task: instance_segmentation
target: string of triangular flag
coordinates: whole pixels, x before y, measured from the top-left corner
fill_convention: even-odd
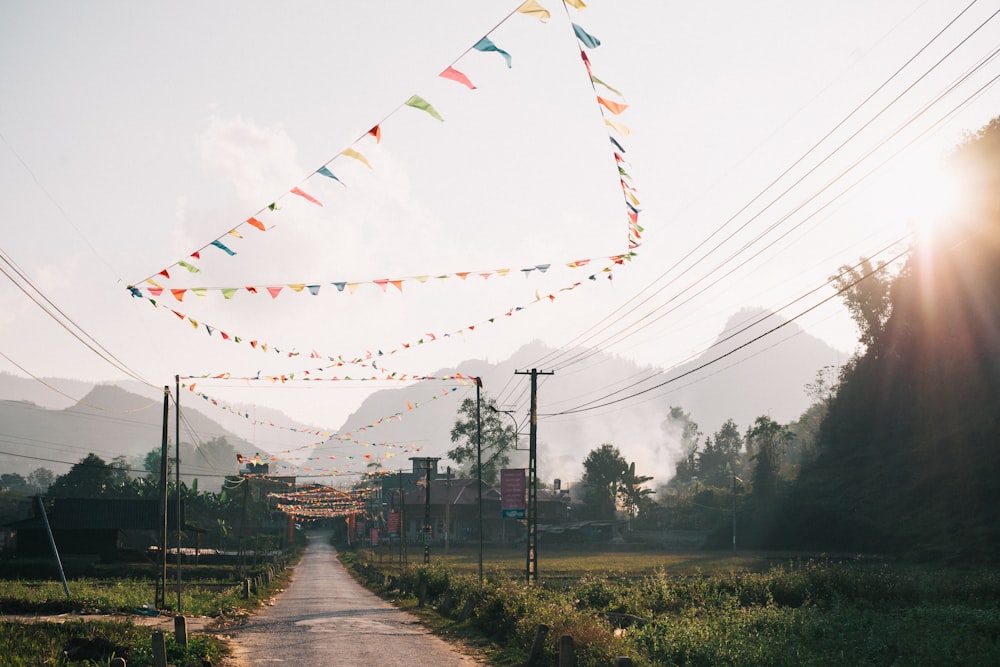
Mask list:
[[[456,278],[465,282],[471,277],[486,280],[492,277],[506,277],[518,273],[528,278],[535,274],[544,274],[551,268],[552,264],[538,264],[513,271],[509,268],[489,270],[471,270],[450,272],[433,275],[416,275],[355,281],[307,282],[221,287],[164,288],[154,280],[147,280],[147,286],[129,286],[133,296],[159,298],[167,294],[181,303],[189,293],[203,299],[210,293],[219,293],[228,301],[238,294],[267,295],[273,300],[288,292],[318,296],[324,286],[332,286],[339,293],[355,294],[360,286],[377,286],[384,294],[391,286],[402,293],[405,283],[426,284]],[[565,267],[573,269],[586,267],[593,262],[608,260],[617,263],[624,255],[617,254],[607,257],[580,259],[565,263]],[[636,253],[630,252],[631,257]]]
[[[318,380],[317,374],[348,364],[374,368],[379,374],[360,376],[333,376],[331,380],[355,381],[443,379],[454,379],[401,373],[378,368],[379,359],[427,344],[474,332],[478,329],[495,323],[505,317],[511,317],[540,302],[554,302],[558,293],[573,291],[580,286],[582,282],[576,282],[544,295],[536,292],[533,300],[525,304],[511,307],[503,313],[449,332],[441,333],[427,332],[388,351],[368,352],[362,355],[325,355],[313,350],[306,356],[315,359],[325,359],[331,362],[331,366],[315,368],[291,373],[237,377],[228,372],[209,373],[184,376],[191,379],[200,378],[254,380],[262,379],[272,382],[284,383],[293,380]],[[178,321],[186,321],[194,329],[204,328],[208,335],[221,341],[247,345],[252,349],[292,358],[305,354],[292,347],[279,347],[259,338],[230,333],[218,326],[199,321],[178,310],[160,305],[156,299],[146,296],[146,300],[154,307],[173,314]],[[590,281],[596,281],[599,274],[605,275],[610,281],[613,277],[611,266],[606,266],[600,272],[589,275]],[[616,265],[621,265],[633,258],[634,252],[611,258]]]
[[[370,162],[353,146],[370,136],[379,144],[382,134],[381,124],[402,107],[415,107],[440,120],[444,119],[429,103],[418,95],[414,95],[352,144],[322,165],[287,192],[321,207],[322,202],[301,187],[317,174],[344,184],[330,168],[333,162],[342,157],[351,158],[371,168]],[[625,150],[618,139],[611,135],[610,140],[616,149],[613,153],[618,164],[619,178],[628,210],[629,225],[628,248],[631,253],[638,247],[642,229],[638,224],[639,206],[631,176],[623,168]],[[279,210],[278,202],[287,195],[282,195],[230,230],[190,254],[187,260],[200,260],[202,251],[214,247],[231,257],[237,254],[224,241],[231,243],[230,239],[244,239],[240,228],[251,227],[263,232],[270,228],[260,219],[268,211],[272,213]],[[629,134],[628,128],[607,117],[607,111],[618,116],[628,105],[596,95],[606,124],[621,136]],[[139,282],[149,285],[149,289],[162,293],[163,288],[157,282],[157,276],[170,280],[170,270],[179,267],[193,273],[200,273],[200,268],[190,261],[180,260]],[[550,13],[533,0],[527,0],[497,25],[502,25],[515,13],[530,15],[545,21],[550,17]],[[460,57],[470,50],[499,53],[511,68],[511,55],[492,42],[487,33]],[[346,287],[368,282],[379,285],[384,291],[389,283],[401,290],[402,280],[385,279],[378,281],[337,281],[331,283],[341,291]],[[476,88],[466,76],[454,67],[458,58],[439,75],[462,84],[472,89]],[[600,41],[571,21],[576,38],[586,47],[592,49],[600,45]],[[618,92],[593,75],[591,64],[585,52],[580,52],[596,92],[596,85],[601,85],[620,96]],[[309,290],[310,294],[319,291],[320,283],[297,282],[286,285],[295,291]],[[218,288],[228,300],[241,288]],[[565,0],[564,7],[585,8],[584,3],[573,0]],[[285,285],[263,287],[274,298]],[[134,298],[142,295],[140,289],[130,284],[128,288]],[[180,300],[187,290],[172,290],[174,297]],[[191,288],[196,293],[211,288]],[[251,286],[248,291],[256,289]]]
[[[245,419],[253,425],[318,436],[321,440],[278,452],[287,454],[308,449],[312,449],[336,441],[349,442],[366,447],[372,446],[399,449],[420,449],[414,445],[401,445],[397,443],[379,442],[362,442],[354,434],[366,432],[386,423],[402,420],[407,413],[417,409],[433,401],[453,395],[460,387],[447,387],[433,394],[425,401],[405,401],[405,408],[343,433],[320,429],[305,429],[277,424],[271,420],[257,420],[245,409],[238,409],[227,403],[214,398],[197,389],[196,384],[181,383],[183,387],[213,406]],[[456,378],[461,379],[463,385],[471,385],[475,380],[457,373]],[[269,460],[277,461],[282,459],[277,457]]]

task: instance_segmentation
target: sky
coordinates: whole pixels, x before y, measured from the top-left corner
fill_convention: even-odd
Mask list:
[[[0,6],[0,182],[6,206],[0,236],[0,370],[26,377],[114,381],[137,379],[151,387],[173,386],[175,374],[225,404],[271,406],[306,424],[337,429],[371,391],[400,381],[333,381],[332,376],[434,375],[471,358],[499,362],[533,339],[554,347],[590,346],[645,366],[669,369],[709,349],[731,316],[746,308],[772,308],[847,355],[856,348],[857,330],[826,280],[842,265],[898,254],[907,235],[944,209],[950,186],[938,159],[998,113],[1000,65],[991,58],[1000,34],[996,3],[931,0],[665,3],[648,0],[591,0],[584,9],[538,0],[550,17],[517,13],[517,0],[342,3],[188,2],[152,3],[9,0]],[[640,244],[630,248],[626,192],[639,204]],[[565,356],[539,368],[560,373],[581,362]],[[377,366],[320,367],[371,355]],[[450,66],[464,74],[476,89],[438,75]],[[510,56],[472,48],[485,36]],[[438,117],[405,103],[414,95],[429,103]],[[581,388],[581,402],[602,396],[601,388]],[[601,43],[583,46],[571,24]],[[501,403],[514,395],[513,383],[497,392]],[[316,173],[326,165],[339,181]],[[287,382],[248,379],[294,376]],[[588,54],[594,83],[579,52]]]

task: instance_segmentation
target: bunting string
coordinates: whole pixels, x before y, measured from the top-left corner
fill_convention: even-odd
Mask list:
[[[136,284],[147,284],[151,295],[158,296],[163,290],[156,280],[171,280],[171,270],[183,269],[190,273],[198,273],[202,270],[191,260],[200,261],[202,252],[214,247],[230,258],[238,253],[224,241],[244,240],[243,228],[252,227],[261,232],[274,228],[261,219],[282,210],[278,203],[289,194],[322,208],[323,202],[311,193],[317,190],[308,183],[316,176],[331,179],[346,187],[332,167],[339,158],[353,159],[372,169],[372,165],[356,146],[371,138],[377,143],[381,142],[383,124],[404,107],[415,108],[442,122],[444,118],[424,97],[414,94],[353,143],[309,174],[285,193],[219,237],[210,241],[185,258],[132,285],[126,286],[134,297],[142,293]],[[527,15],[545,22],[552,16],[535,0],[527,0],[518,7],[443,70],[439,76],[459,83],[474,91],[476,86],[454,66],[470,51],[493,52],[503,57],[508,67],[512,67],[512,55],[490,40],[490,35],[516,13]],[[624,149],[615,137],[611,135],[611,142],[621,151],[613,154],[619,166],[620,181],[627,207],[628,250],[632,254],[638,246],[643,230],[638,223],[639,203],[634,195],[635,189],[631,176],[622,168]],[[629,135],[629,129],[606,114],[619,115],[627,109],[627,104],[596,94],[597,84],[620,97],[619,92],[594,76],[590,60],[582,48],[580,53],[595,92],[596,100],[607,125],[620,137]],[[304,283],[266,286],[263,290],[252,287],[244,288],[252,293],[269,293],[274,299],[286,287],[299,291],[318,292],[322,282]],[[352,291],[359,284],[372,283],[386,290],[389,284],[401,290],[403,280],[421,280],[422,275],[406,279],[388,279],[372,281],[330,281],[340,292],[347,288]],[[596,49],[602,42],[570,19],[570,24],[578,41],[587,49]],[[201,295],[210,290],[220,291],[227,300],[241,288],[195,288],[170,290],[175,299],[181,300],[188,291]],[[568,15],[569,6],[581,11],[586,6],[581,2],[565,0],[564,5]],[[462,276],[458,273],[446,275]]]
[[[307,354],[309,358],[327,360],[331,365],[290,373],[236,377],[228,372],[207,373],[199,375],[185,375],[187,379],[205,378],[220,379],[264,380],[281,384],[294,380],[372,381],[393,380],[404,381],[438,379],[453,379],[401,373],[378,368],[381,358],[419,347],[423,345],[470,333],[503,319],[524,311],[530,306],[543,302],[554,302],[558,293],[573,291],[581,286],[582,282],[575,282],[545,296],[536,291],[533,300],[525,304],[511,307],[503,313],[446,333],[427,332],[386,352],[380,349],[375,352],[367,351],[361,355],[348,356],[340,355],[324,355],[314,350]],[[294,358],[304,354],[293,347],[288,351],[254,337],[232,334],[217,326],[199,321],[177,310],[163,306],[151,297],[143,297],[154,307],[173,314],[178,321],[185,321],[195,330],[204,328],[208,335],[221,341],[247,345],[252,349],[266,353],[271,352],[280,357]],[[372,368],[378,372],[373,375],[337,375],[326,379],[317,375],[348,364]],[[589,281],[597,281],[597,277],[602,274],[609,280],[613,279],[612,266],[606,266],[600,272],[589,275]],[[614,264],[621,265],[633,258],[635,253],[613,257]]]

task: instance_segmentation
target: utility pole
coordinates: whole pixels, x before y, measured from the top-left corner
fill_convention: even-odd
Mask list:
[[[181,567],[181,502],[180,463],[180,406],[179,402],[180,390],[179,375],[175,375],[175,450],[176,454],[175,467],[175,483],[177,495],[175,525],[177,550],[175,558],[177,612],[182,613],[181,588],[182,580]]]
[[[483,516],[482,475],[482,430],[481,397],[482,381],[481,377],[476,377],[476,399],[477,421],[477,480],[478,484],[477,488],[478,496],[478,539],[479,543],[478,564],[478,572],[480,588],[482,587],[483,581],[483,544],[484,540],[483,527]]]
[[[169,386],[164,386],[163,416],[162,425],[160,475],[159,485],[160,505],[160,536],[159,543],[160,559],[155,602],[157,609],[163,609],[165,605],[165,587],[167,579],[166,570],[167,524],[167,492],[168,470],[168,452]]]
[[[537,375],[554,375],[553,371],[546,372],[535,369],[528,371],[515,371],[515,375],[531,375],[530,396],[529,466],[528,475],[527,532],[526,577],[528,584],[537,583],[538,574],[537,569],[538,560],[537,551],[537,385]]]
[[[444,540],[444,548],[446,556],[449,552],[449,537],[451,521],[450,520],[450,508],[451,500],[450,496],[451,486],[451,468],[449,465],[446,469],[446,499],[444,517],[445,517]]]
[[[423,561],[426,565],[430,563],[430,545],[432,534],[432,528],[430,507],[431,493],[431,473],[440,457],[410,457],[415,462],[414,469],[415,473],[418,469],[417,463],[421,464],[425,472],[425,500],[423,533],[424,549],[424,557]]]

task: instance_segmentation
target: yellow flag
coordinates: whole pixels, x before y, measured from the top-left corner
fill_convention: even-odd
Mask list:
[[[605,124],[612,128],[619,134],[622,136],[626,136],[630,135],[631,131],[629,127],[622,124],[614,121],[610,119],[605,119]]]
[[[528,0],[518,7],[517,12],[536,17],[543,22],[550,18],[551,14],[535,0]]]
[[[372,167],[365,157],[360,153],[352,148],[347,148],[342,151],[342,155],[353,158],[361,162],[367,166],[371,169]]]

